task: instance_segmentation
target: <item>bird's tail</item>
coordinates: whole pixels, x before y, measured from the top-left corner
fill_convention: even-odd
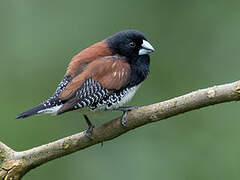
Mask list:
[[[16,119],[25,118],[26,118],[33,115],[43,113],[55,114],[56,115],[58,110],[60,109],[62,105],[61,101],[57,98],[49,98],[49,99],[42,103],[22,113],[17,116]]]
[[[40,104],[36,106],[20,114],[16,117],[16,119],[25,118],[26,118],[33,115],[37,114],[43,110],[47,108],[43,105],[45,104]]]

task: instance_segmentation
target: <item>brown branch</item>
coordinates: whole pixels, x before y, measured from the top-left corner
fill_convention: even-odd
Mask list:
[[[0,142],[0,158],[2,161],[0,168],[0,179],[19,179],[30,170],[47,162],[52,160],[83,149],[98,143],[110,140],[121,135],[130,130],[146,124],[154,122],[174,116],[178,114],[215,104],[232,101],[236,101],[240,99],[240,81],[236,81],[236,82],[195,91],[185,95],[162,102],[138,108],[128,113],[126,117],[127,127],[122,126],[119,118],[115,119],[100,126],[94,128],[92,135],[93,139],[88,138],[85,131],[79,133],[44,145],[20,152],[16,152]]]

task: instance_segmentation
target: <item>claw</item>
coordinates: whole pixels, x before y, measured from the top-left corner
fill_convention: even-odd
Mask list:
[[[123,114],[121,118],[121,123],[123,127],[126,127],[126,119],[125,118],[127,114],[127,111],[132,111],[130,110],[136,109],[139,107],[137,106],[130,106],[128,107],[120,107],[115,110],[118,110],[123,111]]]
[[[121,123],[123,127],[126,127],[126,121],[125,116],[126,118],[127,112],[125,111],[123,111],[123,114],[121,118]]]

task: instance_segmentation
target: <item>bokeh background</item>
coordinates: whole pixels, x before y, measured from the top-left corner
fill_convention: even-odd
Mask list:
[[[0,140],[16,150],[25,150],[81,131],[87,128],[80,113],[69,113],[58,117],[50,116],[37,116],[22,120],[14,120],[15,116],[25,110],[41,102],[52,94],[64,74],[71,57],[92,44],[118,31],[131,28],[137,29],[145,33],[149,40],[156,50],[151,56],[151,73],[140,89],[131,103],[133,105],[145,105],[175,97],[202,88],[234,81],[239,79],[240,55],[240,1],[226,0],[186,0],[118,1],[42,0],[1,0],[0,5],[0,101]],[[56,179],[61,180],[89,179],[108,180],[136,179],[141,180],[151,179],[182,180],[223,180],[227,179],[236,180],[240,179],[240,118],[240,105],[237,101],[205,108],[184,114],[136,129],[114,140],[104,143],[103,147],[97,145],[53,161],[33,170],[24,177],[25,180]],[[98,125],[120,115],[120,113],[110,114],[98,118],[92,121]]]

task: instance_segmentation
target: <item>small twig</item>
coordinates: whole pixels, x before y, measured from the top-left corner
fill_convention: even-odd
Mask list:
[[[5,180],[10,179],[19,179],[30,170],[47,162],[52,160],[83,149],[98,143],[110,140],[123,134],[131,130],[149,123],[155,122],[182,113],[215,104],[240,100],[240,81],[236,81],[236,82],[204,89],[195,91],[185,95],[166,101],[142,107],[133,110],[127,113],[126,120],[126,127],[123,127],[119,118],[113,120],[93,129],[91,136],[91,140],[86,134],[86,131],[52,142],[51,143],[20,152],[16,152],[2,143],[0,142],[0,158],[3,162],[0,168],[0,180],[1,178]]]

